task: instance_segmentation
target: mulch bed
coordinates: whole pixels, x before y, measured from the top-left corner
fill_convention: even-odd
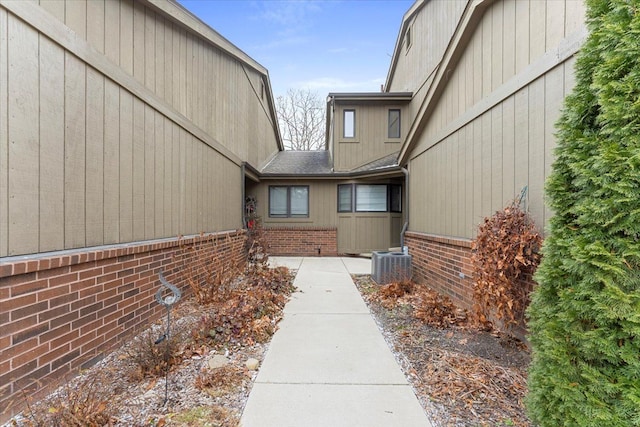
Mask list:
[[[212,294],[215,298],[205,303],[198,300],[196,291],[185,298],[171,311],[172,323],[170,338],[157,342],[166,330],[166,318],[160,320],[94,366],[71,379],[42,401],[32,402],[25,396],[28,407],[20,416],[14,418],[8,425],[24,427],[77,426],[180,426],[237,427],[257,373],[255,368],[246,364],[250,358],[262,362],[272,335],[276,330],[285,304],[294,289],[292,283],[295,272],[280,268],[276,269],[261,269],[249,275],[242,276]],[[216,356],[220,359],[224,356],[225,366],[213,366],[208,363]],[[167,359],[170,367],[167,374]]]
[[[292,291],[293,274],[265,295],[263,284],[272,280],[271,272],[264,272],[259,278],[239,283],[225,293],[225,300],[203,306],[192,297],[179,304],[172,316],[174,320],[172,362],[167,385],[164,374],[163,355],[153,341],[164,332],[165,323],[159,322],[132,340],[129,345],[111,354],[95,367],[72,379],[45,400],[31,403],[30,408],[13,422],[20,426],[78,426],[97,425],[126,426],[205,426],[228,427],[237,426],[257,372],[246,367],[245,363],[250,357],[262,361],[271,335],[275,330],[285,302]],[[473,324],[465,312],[456,308],[445,298],[423,286],[406,283],[378,286],[368,275],[352,276],[422,404],[435,426],[532,426],[524,412],[523,399],[526,392],[526,371],[530,357],[526,347],[519,342],[495,331],[484,331]],[[207,363],[215,355],[225,355],[229,363],[225,367],[213,369]],[[164,404],[165,390],[169,400]]]
[[[481,326],[475,324],[466,312],[453,306],[448,299],[424,286],[419,286],[409,282],[379,286],[367,275],[354,275],[354,280],[368,305],[389,344],[403,368],[419,399],[435,426],[515,426],[528,427],[532,425],[526,416],[523,401],[526,391],[526,371],[531,356],[525,345],[513,338],[499,332],[482,330]]]

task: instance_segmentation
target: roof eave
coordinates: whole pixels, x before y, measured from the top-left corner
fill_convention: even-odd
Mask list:
[[[355,92],[353,93],[329,93],[327,98],[336,101],[363,101],[408,102],[412,101],[413,93],[411,92]]]
[[[358,178],[372,178],[403,175],[401,166],[385,167],[384,170],[363,171],[357,172],[335,172],[324,174],[262,174],[260,176],[261,180],[281,179],[285,180],[289,179],[294,180],[315,179],[328,180]]]

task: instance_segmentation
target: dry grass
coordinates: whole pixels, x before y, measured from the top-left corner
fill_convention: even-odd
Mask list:
[[[235,392],[238,388],[243,386],[251,377],[246,371],[236,366],[228,365],[212,370],[206,370],[199,375],[195,380],[195,384],[197,388],[204,391],[212,397],[217,397]]]
[[[73,427],[104,426],[113,425],[115,413],[110,402],[118,391],[116,387],[108,387],[104,385],[112,383],[109,370],[105,370],[81,376],[73,381],[68,381],[53,394],[43,401],[28,405],[28,410],[20,422],[12,421],[13,426],[32,427]]]

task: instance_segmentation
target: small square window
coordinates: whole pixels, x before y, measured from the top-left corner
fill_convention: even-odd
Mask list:
[[[400,119],[400,109],[390,109],[388,112],[388,138],[400,138],[401,134]]]
[[[355,110],[344,110],[343,121],[343,138],[355,138]]]

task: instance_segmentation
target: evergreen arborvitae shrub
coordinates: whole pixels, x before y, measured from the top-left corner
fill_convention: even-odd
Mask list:
[[[587,23],[590,33],[578,56],[576,64],[576,87],[567,99],[557,127],[558,144],[555,163],[546,184],[547,198],[554,212],[543,248],[543,259],[535,277],[538,284],[528,311],[530,336],[533,356],[529,374],[528,412],[533,421],[540,426],[592,426],[596,427],[640,426],[640,29],[640,0],[587,0]]]

